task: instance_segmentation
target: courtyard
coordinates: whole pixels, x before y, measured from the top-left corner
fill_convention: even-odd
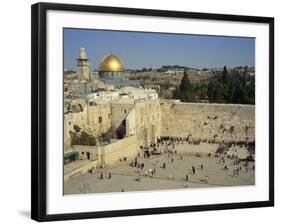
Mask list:
[[[215,187],[226,187],[230,186],[255,185],[255,171],[254,162],[247,162],[243,161],[237,162],[237,160],[223,155],[216,157],[214,154],[217,144],[206,144],[197,145],[179,144],[175,146],[176,153],[170,153],[164,152],[158,155],[151,155],[148,159],[141,156],[137,159],[138,164],[143,164],[143,169],[132,166],[133,160],[123,160],[118,162],[115,166],[95,169],[91,172],[75,177],[64,183],[64,194],[98,193],[115,192],[140,191],[196,188]],[[210,152],[213,156],[201,155],[195,153],[196,151],[205,152]]]

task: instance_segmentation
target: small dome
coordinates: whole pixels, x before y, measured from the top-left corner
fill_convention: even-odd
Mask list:
[[[99,70],[103,72],[124,72],[124,65],[121,59],[120,60],[117,56],[113,54],[108,54],[110,55],[105,56],[102,60],[99,67]]]

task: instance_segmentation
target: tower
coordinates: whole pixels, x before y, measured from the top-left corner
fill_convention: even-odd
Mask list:
[[[88,60],[85,48],[80,48],[79,56],[80,57],[76,59],[77,61],[77,67],[78,79],[80,80],[84,80],[88,81],[90,78],[89,62],[89,58]]]

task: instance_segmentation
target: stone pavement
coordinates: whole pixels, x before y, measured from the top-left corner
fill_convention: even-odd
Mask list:
[[[246,185],[255,185],[255,171],[252,169],[255,162],[249,162],[248,169],[243,167],[238,176],[233,176],[233,170],[238,168],[241,165],[233,165],[234,160],[226,158],[224,165],[219,158],[211,157],[198,157],[177,153],[179,154],[173,156],[174,160],[173,163],[168,155],[169,154],[164,154],[152,156],[148,159],[141,159],[140,163],[144,163],[144,167],[139,174],[136,168],[128,165],[129,161],[119,163],[115,166],[110,168],[96,169],[93,174],[88,173],[77,177],[64,183],[64,194],[98,193],[129,191],[139,191],[160,190],[175,189],[192,188],[215,187],[220,187]],[[145,172],[155,168],[156,172],[153,176],[149,175],[145,176]],[[192,166],[195,166],[195,174],[192,173]],[[100,173],[102,172],[104,179],[100,180]],[[161,168],[164,162],[166,164],[166,169]],[[108,177],[108,173],[110,172],[112,176],[110,180]],[[204,182],[206,175],[208,178],[208,183]],[[230,170],[224,170],[225,164]],[[188,174],[188,183],[185,179]],[[201,163],[203,166],[203,170],[201,170]],[[140,181],[136,180],[140,177]]]

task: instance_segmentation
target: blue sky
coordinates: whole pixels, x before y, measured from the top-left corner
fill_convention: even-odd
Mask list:
[[[90,60],[91,68],[97,69],[100,62],[103,57],[111,52],[115,54],[122,59],[127,69],[140,69],[144,67],[149,67],[158,68],[164,65],[180,65],[198,68],[222,67],[225,65],[228,67],[242,66],[246,65],[251,66],[255,66],[255,38],[250,38],[228,37],[212,36],[172,34],[132,32],[106,31],[100,30],[74,29],[64,29],[64,69],[75,69],[76,65],[75,59],[78,57],[80,47],[85,47]]]

